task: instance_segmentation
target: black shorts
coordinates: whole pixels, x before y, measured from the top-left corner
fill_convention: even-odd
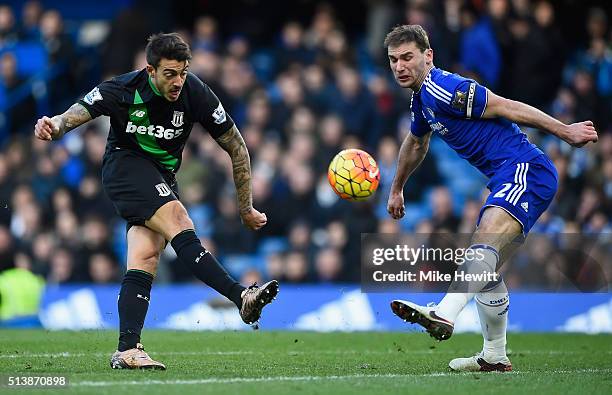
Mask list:
[[[150,160],[127,150],[114,150],[105,154],[102,167],[102,183],[105,192],[112,202],[118,214],[127,221],[127,229],[134,225],[144,225],[145,221],[151,218],[160,207],[169,202],[179,199],[178,190],[176,179],[172,173],[161,170]]]

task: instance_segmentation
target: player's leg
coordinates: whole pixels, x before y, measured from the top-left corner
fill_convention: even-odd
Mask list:
[[[482,351],[473,356],[453,359],[449,362],[449,367],[455,371],[512,371],[512,365],[506,353],[506,334],[510,302],[507,288],[505,283],[501,277],[499,282],[489,285],[475,296],[475,300],[480,321],[483,338],[483,346]]]
[[[500,251],[509,247],[517,238],[522,236],[522,224],[500,207],[487,207],[481,217],[480,223],[472,238],[471,249],[480,249],[483,254],[483,258],[477,257],[466,261],[458,270],[471,274],[486,272],[490,273],[495,272],[501,267]],[[454,322],[461,311],[473,297],[487,286],[488,281],[471,281],[469,282],[453,282],[448,292],[437,307],[436,314],[450,322]]]
[[[475,298],[483,335],[483,350],[475,356],[466,358],[457,358],[450,361],[449,368],[458,371],[508,371],[513,368],[506,354],[506,333],[509,311],[509,295],[505,284],[502,279],[498,284],[491,284],[481,291]],[[556,171],[548,158],[542,156],[528,164],[523,164],[524,173],[522,195],[519,188],[517,193],[511,194],[513,188],[508,188],[509,183],[504,183],[493,189],[482,212],[483,219],[489,214],[491,206],[502,207],[523,226],[523,231],[526,236],[535,221],[549,205],[555,194],[557,183]],[[517,237],[515,242],[509,243],[499,252],[503,263],[520,247],[525,237]],[[517,164],[517,174],[521,165]],[[506,195],[504,191],[511,191]]]
[[[259,287],[253,285],[248,288],[243,287],[228,273],[214,256],[203,247],[194,230],[194,226],[185,208],[177,199],[161,206],[150,219],[145,222],[146,226],[158,232],[170,242],[180,260],[187,265],[196,277],[235,303],[240,310],[241,318],[248,324],[256,322],[259,318],[263,307],[272,301],[278,291],[278,283],[274,280]]]
[[[490,288],[484,290],[477,294],[475,298],[483,336],[483,347],[482,351],[474,356],[462,358],[455,358],[449,362],[449,366],[452,370],[459,371],[512,371],[512,364],[506,354],[506,334],[509,304],[508,290],[502,279],[499,283]]]
[[[139,368],[165,369],[164,365],[151,359],[144,351],[144,347],[140,343],[140,338],[150,301],[150,292],[161,252],[165,245],[163,236],[143,226],[131,226],[127,233],[127,243],[128,247],[127,260],[127,270],[123,280],[118,300],[118,307],[120,326],[118,348],[111,358],[111,367],[132,369]]]
[[[501,277],[498,282],[487,285],[484,289],[475,296],[475,300],[480,321],[483,338],[483,347],[481,352],[474,356],[463,358],[456,358],[450,361],[449,366],[452,370],[459,371],[509,371],[513,368],[506,354],[506,334],[510,302],[508,290],[504,281]],[[522,244],[523,236],[499,251],[502,264],[506,262]]]
[[[490,281],[454,281],[449,288],[448,292],[437,306],[422,306],[403,300],[395,300],[390,304],[395,314],[406,321],[420,324],[434,337],[439,340],[445,340],[451,337],[455,320],[460,312],[474,296],[483,290],[488,285]],[[514,241],[518,237],[522,235],[522,225],[504,210],[498,207],[487,207],[481,218],[479,227],[473,236],[470,248],[478,251],[482,254],[474,254],[472,259],[467,259],[459,269],[467,274],[492,273],[496,272],[501,265],[499,258],[499,251],[507,249]]]

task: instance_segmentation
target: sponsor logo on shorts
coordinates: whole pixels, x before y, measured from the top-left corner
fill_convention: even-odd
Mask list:
[[[183,129],[166,129],[162,126],[158,125],[151,125],[147,126],[141,125],[140,126],[136,125],[130,121],[127,125],[125,132],[128,133],[135,133],[152,136],[169,140],[176,138],[182,135]]]
[[[166,183],[160,183],[156,185],[155,186],[155,187],[159,193],[159,196],[164,197],[169,196],[172,192],[171,190]]]
[[[521,202],[521,207],[523,208],[525,212],[528,212],[528,202],[523,202],[522,204]]]

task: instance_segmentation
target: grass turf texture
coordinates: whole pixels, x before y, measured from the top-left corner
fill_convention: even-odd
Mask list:
[[[412,393],[421,395],[446,393],[459,394],[489,393],[496,395],[510,393],[523,395],[527,393],[548,394],[577,393],[598,394],[609,393],[612,383],[612,335],[543,334],[510,334],[509,339],[514,372],[509,373],[451,373],[446,366],[453,357],[472,355],[481,348],[481,336],[474,334],[460,334],[443,343],[438,343],[423,333],[337,333],[323,334],[304,332],[185,332],[145,331],[143,341],[151,357],[167,364],[168,371],[130,371],[109,369],[109,358],[116,345],[116,333],[111,331],[52,332],[40,330],[0,330],[0,376],[15,375],[55,374],[68,376],[71,385],[63,389],[47,389],[43,393],[94,393],[115,394],[119,392],[152,394],[267,394],[377,394]],[[32,389],[10,390],[0,388],[1,394],[34,393]]]

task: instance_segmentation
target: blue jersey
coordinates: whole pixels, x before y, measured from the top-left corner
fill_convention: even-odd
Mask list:
[[[526,162],[544,153],[528,141],[527,137],[516,124],[502,118],[482,119],[487,103],[487,89],[470,79],[435,68],[433,68],[427,76],[420,90],[414,93],[412,99],[412,115],[413,119],[411,133],[419,138],[432,131],[437,132],[446,143],[490,179],[501,167],[522,161]]]

